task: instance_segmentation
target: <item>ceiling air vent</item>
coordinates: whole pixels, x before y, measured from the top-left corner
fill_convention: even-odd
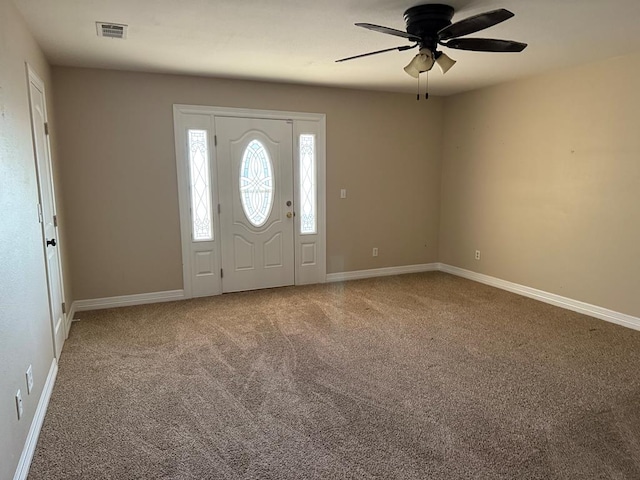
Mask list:
[[[108,23],[102,22],[96,22],[97,35],[100,37],[114,38],[121,39],[126,39],[127,29],[128,26],[123,24]]]

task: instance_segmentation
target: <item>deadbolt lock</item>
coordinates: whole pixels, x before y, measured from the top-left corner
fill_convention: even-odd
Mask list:
[[[287,201],[286,204],[286,206],[290,207],[292,204],[292,202],[291,201]]]

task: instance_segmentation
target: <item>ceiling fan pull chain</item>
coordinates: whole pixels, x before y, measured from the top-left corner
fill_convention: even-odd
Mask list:
[[[429,96],[428,90],[429,88],[429,71],[427,71],[426,74],[426,85],[425,96],[425,100],[428,100]]]
[[[420,78],[418,74],[417,81],[417,99],[419,102],[420,96]]]

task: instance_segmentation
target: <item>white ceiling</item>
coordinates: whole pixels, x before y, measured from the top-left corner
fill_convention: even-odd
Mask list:
[[[410,43],[402,39],[355,27],[354,22],[367,22],[404,30],[403,12],[409,7],[422,3],[436,3],[417,0],[14,0],[52,64],[250,79],[416,93],[416,81],[404,73],[403,68],[417,51],[393,52],[337,64],[334,59]],[[528,43],[529,47],[520,54],[480,53],[442,49],[458,62],[444,77],[436,67],[429,76],[430,94],[447,95],[567,66],[640,51],[640,0],[440,0],[456,8],[453,22],[475,14],[498,8],[508,8],[516,17],[472,36],[509,39]],[[95,21],[129,24],[128,39],[118,40],[96,37]]]

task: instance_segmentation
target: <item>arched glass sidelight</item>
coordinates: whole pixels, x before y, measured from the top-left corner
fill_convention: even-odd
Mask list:
[[[270,214],[274,198],[274,188],[273,167],[267,151],[263,144],[259,141],[254,139],[249,143],[244,152],[240,167],[239,186],[241,203],[246,217],[253,226],[260,227],[266,222]]]

